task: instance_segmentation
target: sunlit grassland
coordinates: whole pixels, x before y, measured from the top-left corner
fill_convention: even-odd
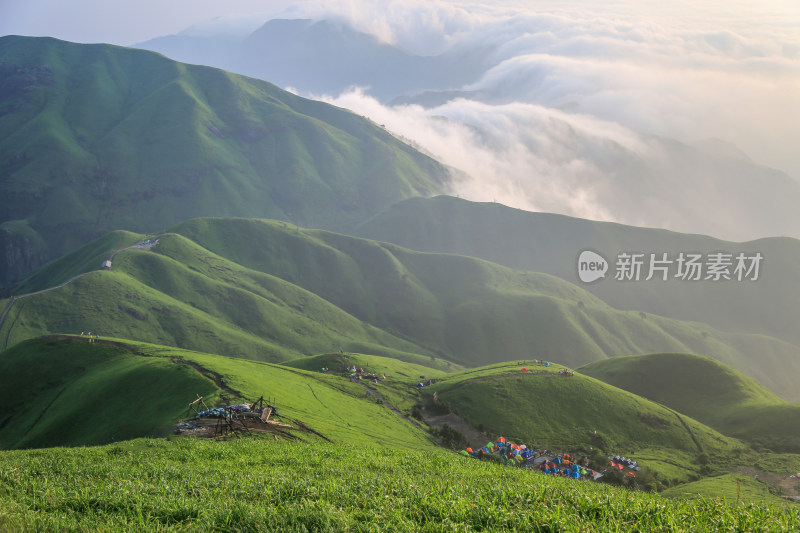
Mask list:
[[[583,482],[552,478],[533,472],[471,460],[440,450],[415,451],[367,446],[292,443],[248,438],[225,442],[193,440],[139,440],[100,447],[0,453],[0,529],[52,531],[81,530],[104,531],[220,530],[229,531],[315,530],[320,531],[629,531],[789,531],[800,525],[798,510],[760,504],[732,504],[713,499],[687,501]]]

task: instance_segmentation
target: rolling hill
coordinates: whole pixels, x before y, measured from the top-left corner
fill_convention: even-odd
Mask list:
[[[94,445],[147,436],[167,436],[178,419],[186,414],[186,405],[198,394],[205,396],[209,403],[219,400],[221,391],[211,381],[189,366],[177,364],[165,358],[134,356],[124,348],[102,344],[90,344],[86,341],[51,339],[32,339],[5,351],[0,359],[0,373],[3,377],[0,389],[0,402],[4,407],[0,422],[0,449],[35,448],[62,446]]]
[[[10,250],[0,264],[0,287],[6,287],[48,259],[55,258],[111,230],[126,228],[136,232],[161,231],[177,222],[198,216],[247,216],[270,217],[318,227],[345,229],[401,198],[439,193],[448,179],[444,167],[394,138],[380,127],[349,111],[295,96],[268,83],[211,68],[178,63],[153,52],[103,45],[80,45],[46,38],[0,37],[0,237]]]
[[[786,402],[747,376],[715,360],[695,355],[668,353],[611,358],[591,363],[580,368],[581,372],[620,388],[672,408],[726,434],[774,451],[800,453],[800,404]]]
[[[793,376],[800,364],[796,346],[764,336],[724,333],[704,325],[611,308],[581,288],[550,275],[515,270],[469,257],[415,252],[392,245],[319,230],[303,230],[283,222],[249,219],[196,219],[180,224],[160,237],[153,250],[131,248],[116,253],[111,271],[92,271],[60,289],[27,296],[17,295],[0,326],[2,347],[39,335],[85,331],[231,356],[277,362],[338,350],[372,353],[443,369],[449,364],[472,366],[537,357],[576,366],[611,356],[662,351],[702,353],[744,371],[789,400],[797,392]],[[49,286],[46,279],[63,280],[67,275],[56,275],[61,263],[72,276],[83,252],[79,250],[48,267],[47,276],[31,278],[31,290]],[[96,244],[88,245],[86,256],[99,254]]]
[[[0,422],[0,449],[94,445],[148,436],[169,436],[176,421],[187,415],[187,405],[200,394],[209,406],[255,400],[263,395],[277,407],[282,420],[299,427],[298,421],[334,443],[375,443],[382,446],[431,449],[436,445],[420,429],[366,396],[363,387],[340,377],[281,366],[194,352],[168,347],[115,339],[90,344],[85,337],[31,339],[3,352],[0,362],[0,402],[5,406]],[[296,434],[304,440],[315,440],[315,433]]]
[[[358,236],[389,242],[420,251],[466,255],[480,258],[513,268],[548,273],[579,285],[615,308],[634,310],[685,320],[701,322],[725,331],[764,334],[800,345],[800,333],[793,318],[800,312],[800,282],[795,274],[796,265],[800,263],[800,241],[790,238],[772,238],[742,243],[724,241],[706,236],[586,220],[554,214],[528,212],[493,203],[478,203],[445,196],[430,199],[416,198],[400,202],[361,225],[352,233]],[[645,264],[639,282],[615,280],[615,259],[622,252],[650,254],[669,254],[668,259],[675,260],[681,252],[707,255],[713,253],[748,254],[761,253],[763,258],[758,281],[712,280],[688,281],[674,278],[678,267],[674,263],[665,282],[659,273],[649,281],[644,281],[649,273]],[[610,264],[606,279],[587,284],[578,279],[578,254],[587,249],[600,253]]]
[[[438,392],[439,402],[443,402],[473,424],[484,428],[489,435],[503,435],[516,441],[536,444],[549,449],[567,449],[593,446],[609,452],[632,454],[637,450],[658,447],[668,448],[690,454],[729,454],[742,449],[742,444],[668,408],[585,375],[564,376],[558,373],[565,367],[555,364],[545,367],[530,360],[473,369],[449,374],[423,390],[426,397]]]
[[[520,373],[520,364],[508,363],[447,374],[419,365],[362,354],[328,354],[275,365],[118,339],[89,343],[85,337],[54,336],[29,340],[0,353],[0,400],[5,408],[0,419],[1,529],[35,526],[40,529],[101,529],[117,523],[141,531],[194,527],[230,528],[232,523],[251,529],[317,524],[353,526],[323,501],[353,501],[370,500],[368,515],[393,516],[402,505],[403,524],[412,530],[458,503],[474,510],[475,497],[485,509],[480,516],[453,514],[449,524],[489,525],[487,510],[502,509],[501,527],[531,525],[526,510],[549,505],[553,513],[570,513],[569,519],[550,523],[566,526],[582,516],[588,525],[600,519],[642,523],[642,516],[631,514],[631,506],[652,506],[650,524],[673,528],[692,519],[697,527],[732,520],[747,529],[766,520],[785,528],[796,521],[796,511],[784,507],[779,515],[771,515],[768,507],[783,503],[764,484],[740,474],[722,473],[752,462],[757,455],[742,444],[672,410],[586,376],[560,377],[561,366],[542,367],[526,360],[530,373]],[[438,447],[423,429],[381,398],[427,399],[438,391],[440,404],[456,408],[462,416],[508,436],[585,453],[623,453],[643,461],[648,473],[665,484],[683,483],[666,491],[673,499],[586,482],[577,482],[457,456]],[[137,435],[164,436],[198,393],[211,405],[265,397],[278,408],[280,420],[294,426],[273,443],[273,438],[198,439],[187,437],[136,439]],[[377,384],[356,384],[333,368],[328,373],[303,370],[298,366],[331,365],[345,361],[393,372]],[[679,499],[718,494],[747,503],[747,514],[732,516],[739,508],[712,502],[700,508]],[[517,505],[509,496],[529,489],[543,498],[538,505]],[[423,371],[435,377],[435,385],[420,390],[412,374]],[[257,514],[256,510],[288,504],[302,513]],[[497,485],[489,494],[512,487],[508,495],[492,503],[484,493],[488,483]],[[762,460],[795,466],[797,457],[764,455]],[[424,516],[409,513],[423,504]],[[230,508],[233,490],[239,503]],[[240,481],[230,486],[232,474]],[[366,385],[376,396],[365,394]]]
[[[364,354],[329,354],[276,365],[120,339],[105,339],[92,343],[79,336],[52,336],[27,340],[2,353],[0,400],[7,407],[0,422],[0,440],[4,449],[98,444],[146,436],[167,436],[176,420],[186,415],[186,405],[201,394],[209,405],[258,399],[262,395],[277,406],[282,419],[299,421],[333,442],[363,441],[407,447],[429,446],[431,441],[419,440],[419,428],[365,394],[365,387],[406,404],[400,407],[409,413],[414,402],[438,392],[439,400],[490,435],[503,435],[549,448],[597,447],[608,452],[628,452],[657,446],[690,455],[731,456],[745,452],[743,445],[656,403],[583,375],[565,377],[558,374],[563,367],[554,364],[545,367],[526,360],[529,372],[519,372],[522,367],[515,362],[446,373],[420,365]],[[367,371],[386,372],[386,379],[359,384],[347,380],[342,364],[364,365]],[[416,385],[420,371],[436,384],[420,389]],[[319,364],[328,365],[328,372],[321,373]]]

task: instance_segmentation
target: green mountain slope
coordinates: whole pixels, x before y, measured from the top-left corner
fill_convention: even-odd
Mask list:
[[[530,358],[551,359],[575,366],[608,356],[652,352],[647,346],[685,346],[671,351],[702,353],[743,371],[791,400],[799,397],[791,374],[800,370],[800,351],[796,346],[763,336],[723,333],[698,323],[683,322],[640,313],[614,310],[579,286],[572,285],[550,275],[512,270],[467,257],[414,252],[402,248],[321,231],[296,231],[275,223],[236,219],[219,220],[201,219],[185,222],[173,228],[202,246],[251,268],[274,274],[319,295],[361,319],[453,360],[468,364],[486,364],[497,361]]]
[[[468,257],[414,252],[397,246],[318,230],[303,230],[282,222],[248,219],[197,219],[178,225],[151,250],[129,249],[117,253],[112,271],[93,271],[61,289],[17,299],[0,326],[2,347],[46,333],[76,333],[90,329],[106,336],[116,336],[245,358],[278,361],[342,350],[390,356],[417,363],[420,355],[438,358],[425,362],[426,366],[446,368],[445,360],[469,366],[529,358],[556,360],[574,366],[611,356],[662,351],[702,353],[746,372],[787,399],[797,392],[793,377],[800,368],[798,348],[764,336],[723,333],[701,324],[613,309],[579,287],[549,275],[515,270]],[[64,264],[79,262],[75,257],[67,256]],[[87,253],[96,254],[96,245],[90,245]]]
[[[48,503],[68,498],[73,504],[57,505],[47,523],[58,529],[91,524],[81,496],[53,483],[67,471],[76,479],[109,479],[102,487],[117,486],[127,474],[117,468],[120,464],[136,472],[139,480],[152,478],[146,471],[153,464],[160,473],[162,499],[171,491],[163,480],[176,481],[178,472],[191,472],[195,491],[209,477],[209,465],[224,457],[235,457],[225,472],[247,479],[267,468],[273,480],[285,465],[293,465],[281,485],[296,479],[316,495],[331,479],[325,467],[362,454],[342,471],[357,474],[362,489],[387,475],[405,487],[420,477],[413,473],[405,482],[396,477],[423,464],[422,471],[435,471],[437,480],[455,473],[441,468],[453,459],[459,463],[460,481],[444,480],[446,486],[487,472],[501,487],[509,483],[537,486],[539,490],[561,486],[554,494],[584,487],[583,499],[602,492],[604,510],[614,501],[615,489],[550,477],[455,456],[440,449],[420,427],[386,403],[365,393],[365,385],[380,398],[429,398],[438,391],[439,403],[455,407],[463,417],[484,426],[488,433],[502,433],[511,438],[591,455],[590,445],[606,453],[624,453],[640,460],[665,483],[674,483],[751,463],[757,455],[734,439],[730,439],[679,413],[581,374],[570,377],[559,376],[560,365],[545,367],[524,361],[531,372],[522,374],[520,365],[508,363],[447,374],[422,366],[361,354],[349,354],[348,361],[397,373],[425,371],[437,380],[433,386],[417,389],[413,376],[391,377],[376,384],[356,384],[335,371],[324,373],[299,369],[297,365],[341,362],[346,354],[332,354],[276,365],[117,339],[102,339],[94,344],[81,337],[34,338],[0,353],[0,401],[5,406],[0,421],[0,447],[10,449],[50,446],[50,450],[0,452],[4,488],[0,496],[16,495],[0,515],[0,527],[19,523],[23,495],[40,489],[27,484],[30,479],[47,478]],[[107,447],[82,447],[145,435],[166,436],[172,423],[186,415],[186,405],[199,393],[209,405],[252,400],[263,395],[276,407],[281,421],[294,426],[278,440],[253,438],[224,441],[184,438],[172,441],[136,440]],[[125,497],[126,505],[115,504],[93,486],[90,508],[103,507],[98,519],[107,524],[116,511],[137,507],[132,495],[151,492],[143,487]],[[730,496],[733,482],[724,474],[687,487],[695,494],[706,495],[719,488]],[[741,500],[778,502],[762,485],[745,480]],[[181,525],[187,509],[170,511],[161,525]],[[766,460],[795,466],[796,456],[767,456]],[[626,505],[647,495],[626,491]],[[94,470],[78,456],[93,457],[91,465],[102,465],[102,472]],[[127,519],[152,523],[147,514]],[[314,466],[300,477],[300,464]],[[198,521],[203,514],[196,509],[188,513]],[[484,477],[473,490],[484,490]],[[37,472],[37,477],[17,472]],[[674,488],[676,497],[686,493]]]
[[[734,243],[703,236],[579,219],[556,214],[528,212],[493,203],[477,203],[450,197],[441,196],[429,199],[417,198],[401,202],[360,225],[352,234],[427,252],[462,254],[481,258],[513,268],[548,273],[577,284],[615,308],[635,310],[681,319],[706,323],[720,330],[764,334],[800,345],[800,331],[795,325],[795,318],[800,312],[800,281],[795,272],[800,260],[800,241],[789,238],[772,238],[743,243]],[[731,274],[739,252],[750,256],[758,252],[763,256],[757,281],[688,281],[675,278],[677,265],[672,263],[668,281],[662,280],[659,273],[649,281],[618,281],[614,279],[616,258],[622,252],[647,254],[640,280],[648,276],[649,254],[669,254],[667,259],[676,260],[680,252],[701,254],[705,263],[708,254],[720,252],[732,254]],[[599,253],[610,263],[606,279],[587,284],[578,279],[578,255],[588,249]]]
[[[276,362],[331,350],[370,351],[400,358],[419,358],[420,347],[394,337],[353,317],[317,296],[299,287],[275,277],[250,270],[213,254],[179,235],[161,237],[156,253],[138,249],[130,249],[116,254],[113,271],[92,271],[62,288],[22,298],[12,307],[0,329],[8,346],[21,340],[49,333],[76,333],[86,331],[238,357]],[[94,250],[96,244],[92,243],[58,261],[68,264],[85,249]]]
[[[719,433],[688,417],[631,393],[579,373],[569,377],[559,374],[563,367],[551,364],[548,368],[525,360],[522,366],[515,363],[484,367],[450,374],[423,391],[426,396],[438,391],[438,400],[447,404],[474,425],[480,425],[491,435],[498,434],[523,442],[538,443],[550,449],[568,449],[579,446],[588,450],[591,445],[607,451],[626,454],[642,448],[663,447],[691,454],[705,453],[710,454],[730,453],[744,448],[742,444]]]
[[[100,444],[139,437],[168,435],[176,420],[186,414],[186,406],[194,397],[195,393],[205,396],[209,402],[219,398],[219,392],[212,382],[190,367],[176,364],[164,358],[136,357],[120,347],[57,339],[33,339],[3,352],[0,361],[0,405],[4,405],[0,419],[0,449]]]
[[[580,371],[610,384],[667,406],[696,419],[724,433],[773,450],[800,453],[800,404],[787,403],[749,377],[717,361],[704,357],[687,354],[666,353],[612,358],[594,362],[581,367]]]
[[[44,253],[52,259],[108,231],[124,227],[139,232],[161,231],[174,223],[196,216],[266,216],[304,225],[345,229],[398,199],[441,192],[446,172],[438,163],[402,143],[376,125],[346,110],[295,96],[268,83],[205,67],[181,64],[154,53],[106,45],[73,44],[51,38],[0,37],[0,223],[14,243],[31,261]],[[8,285],[24,261],[20,259],[0,272],[0,285]],[[31,231],[36,238],[21,238]]]
[[[335,353],[301,358],[280,363],[284,366],[312,371],[318,371],[323,368],[327,368],[331,372],[338,373],[341,369],[353,366],[364,369],[368,373],[374,373],[378,375],[388,375],[395,379],[407,381],[412,384],[418,382],[420,376],[424,376],[429,379],[441,377],[447,373],[442,370],[425,366],[431,359],[420,356],[417,362],[402,361],[392,358],[366,354],[348,353]],[[463,369],[458,365],[451,364],[447,370],[456,371]]]
[[[340,377],[280,366],[124,340],[103,340],[90,344],[84,337],[32,339],[3,352],[0,358],[0,402],[5,406],[0,421],[0,449],[97,444],[146,436],[167,436],[176,421],[187,414],[187,405],[199,394],[209,406],[224,402],[252,401],[263,395],[277,407],[282,420],[298,428],[300,422],[334,443],[356,443],[430,450],[436,446],[423,431],[367,396],[363,387]],[[316,439],[312,433],[297,433],[303,440]]]

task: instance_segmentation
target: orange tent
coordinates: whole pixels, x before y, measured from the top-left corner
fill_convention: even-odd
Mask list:
[[[471,454],[472,453],[474,452],[472,448],[470,447],[466,448],[466,451]]]

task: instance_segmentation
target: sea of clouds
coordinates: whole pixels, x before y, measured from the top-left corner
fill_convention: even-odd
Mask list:
[[[469,199],[495,201],[526,209],[554,211],[577,216],[686,230],[667,212],[661,220],[644,198],[642,209],[624,209],[613,201],[618,195],[608,191],[633,178],[618,169],[619,161],[656,161],[662,153],[661,137],[692,145],[709,138],[731,143],[727,154],[784,171],[796,178],[800,177],[800,157],[795,147],[800,136],[800,9],[787,2],[611,2],[599,6],[592,2],[463,3],[401,0],[392,2],[304,2],[292,6],[283,17],[339,18],[394,45],[420,55],[432,55],[473,46],[492,46],[491,65],[479,79],[461,88],[462,95],[436,106],[382,104],[370,95],[369,87],[355,87],[339,95],[309,95],[366,115],[398,135],[415,142],[438,159],[465,172],[456,182],[454,192]]]

